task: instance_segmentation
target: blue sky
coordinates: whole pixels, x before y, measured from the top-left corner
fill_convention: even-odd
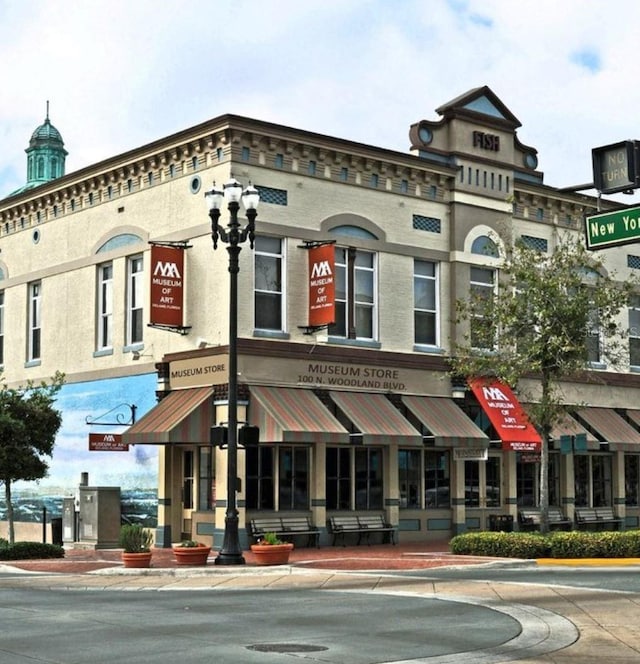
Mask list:
[[[50,118],[66,140],[68,173],[224,113],[234,113],[397,150],[408,150],[408,125],[423,119],[438,119],[435,108],[474,87],[489,85],[523,124],[518,138],[539,150],[539,166],[551,186],[568,186],[592,181],[590,149],[640,135],[636,125],[640,86],[635,85],[635,26],[640,25],[640,4],[635,0],[519,0],[193,0],[187,3],[170,0],[89,0],[69,5],[68,0],[0,0],[0,38],[4,62],[0,72],[0,198],[22,185],[26,178],[25,149],[32,131],[44,120],[47,98],[51,103]]]

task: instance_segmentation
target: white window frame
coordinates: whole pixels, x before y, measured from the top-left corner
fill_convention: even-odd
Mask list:
[[[144,270],[143,256],[138,254],[127,258],[127,270],[126,327],[125,344],[128,346],[143,343],[143,331],[142,320],[144,313],[143,303],[144,301],[144,284],[143,280]],[[139,337],[135,334],[138,315],[140,318],[140,332]]]
[[[109,262],[98,266],[98,291],[97,314],[97,350],[112,349],[113,339],[112,335],[113,317],[113,263]]]
[[[438,262],[419,259],[414,259],[414,343],[419,346],[439,347],[440,343],[440,300],[439,302],[440,265]],[[433,343],[420,341],[417,340],[417,331],[415,325],[415,316],[416,312],[426,313],[434,315],[435,336]],[[417,295],[416,284],[419,280],[432,284],[434,299],[434,310],[417,307],[416,299]],[[427,264],[433,266],[433,275],[418,274],[417,270],[418,264]]]
[[[472,265],[470,268],[470,274],[469,283],[471,296],[473,295],[474,289],[478,290],[480,289],[491,290],[494,296],[497,291],[497,271],[495,268],[484,265]],[[473,280],[473,269],[484,270],[492,274],[492,283],[485,281],[481,281]],[[470,321],[470,326],[473,326],[474,320],[479,321],[483,320],[487,317],[482,314],[475,314]],[[473,346],[472,347],[477,350],[491,351],[495,349],[495,339],[491,348],[484,348]],[[473,338],[471,335],[470,339],[473,343]]]
[[[640,345],[640,296],[634,295],[631,300],[628,309],[628,316],[629,348],[629,365],[636,367],[640,366],[640,361],[636,364],[632,363],[631,341],[634,340],[636,344]]]
[[[28,361],[36,361],[41,359],[41,307],[42,285],[42,281],[38,281],[29,283],[28,321]]]
[[[5,291],[0,289],[0,366],[4,366],[4,350],[5,346],[4,342],[5,312]]]
[[[254,252],[254,325],[255,329],[264,330],[271,332],[286,332],[286,315],[285,311],[286,297],[286,271],[285,248],[285,238],[271,237],[267,239],[279,241],[280,248],[278,253],[258,249],[261,237],[257,237]],[[280,324],[278,329],[272,328],[266,328],[257,324],[255,302],[257,293],[264,293],[272,295],[277,294],[280,298]],[[273,290],[259,289],[257,286],[257,257],[262,256],[269,258],[274,259],[280,262],[280,290]]]

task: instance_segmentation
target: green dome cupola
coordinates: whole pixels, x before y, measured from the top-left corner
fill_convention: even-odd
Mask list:
[[[61,134],[51,123],[49,117],[49,101],[47,101],[47,111],[44,123],[37,127],[33,133],[29,142],[29,146],[26,150],[28,157],[27,172],[27,183],[25,188],[30,188],[65,175],[65,159],[68,153],[64,148],[64,144]]]

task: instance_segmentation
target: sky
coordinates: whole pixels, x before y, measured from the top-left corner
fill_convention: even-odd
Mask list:
[[[640,102],[640,86],[635,83],[636,26],[640,25],[640,2],[633,0],[240,0],[82,0],[0,0],[0,40],[3,64],[0,70],[0,199],[26,183],[26,148],[32,132],[44,120],[49,99],[51,123],[61,132],[68,152],[67,174],[228,112],[398,151],[409,150],[408,127],[418,121],[440,119],[434,109],[471,89],[487,84],[523,125],[518,131],[519,141],[538,150],[539,166],[549,186],[566,187],[592,182],[591,149],[640,136],[635,124]]]

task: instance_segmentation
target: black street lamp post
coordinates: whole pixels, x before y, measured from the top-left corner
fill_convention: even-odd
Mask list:
[[[237,479],[238,433],[237,348],[238,279],[240,246],[248,239],[253,250],[255,222],[259,200],[259,193],[251,184],[243,191],[240,183],[232,177],[224,186],[223,191],[216,189],[215,182],[211,191],[205,193],[211,220],[211,234],[215,251],[219,239],[226,244],[229,256],[230,290],[229,319],[228,432],[227,445],[227,501],[223,544],[215,561],[217,565],[239,565],[245,563],[239,540],[239,521],[236,503]],[[223,200],[227,200],[230,219],[226,229],[218,226]],[[241,199],[246,210],[247,224],[243,229],[238,219]]]

